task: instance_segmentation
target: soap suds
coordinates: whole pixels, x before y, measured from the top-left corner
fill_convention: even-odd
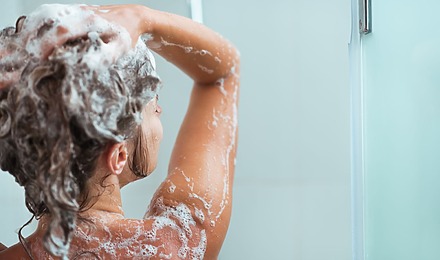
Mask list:
[[[165,46],[170,46],[179,48],[184,50],[185,53],[190,53],[202,56],[209,56],[213,58],[215,62],[220,64],[222,62],[220,58],[218,56],[214,56],[212,53],[207,50],[198,50],[196,49],[192,46],[187,46],[166,41],[163,37],[161,37],[160,44],[159,46],[154,46],[157,48],[161,47],[160,46],[160,45]],[[201,70],[210,74],[213,73],[213,70],[201,65],[198,65]]]
[[[202,210],[201,210],[196,207],[195,208],[195,216],[197,217],[201,224],[203,224],[205,219],[205,217]]]
[[[224,79],[222,79],[224,78],[220,79],[216,82],[216,86],[218,87],[220,91],[223,95],[224,96],[226,97],[227,95],[227,93],[224,87]]]
[[[185,204],[181,203],[173,207],[164,204],[163,197],[155,198],[153,205],[150,205],[150,209],[153,208],[159,214],[155,216],[149,216],[149,210],[146,214],[145,219],[155,219],[152,228],[148,233],[149,238],[154,241],[157,236],[157,231],[162,229],[168,227],[176,231],[181,245],[178,250],[177,256],[182,259],[190,258],[191,259],[202,259],[206,250],[206,235],[205,230],[201,230],[199,235],[200,239],[199,246],[192,248],[189,245],[190,239],[194,236],[192,227],[196,227],[196,223],[192,216],[192,212]]]
[[[165,46],[171,46],[180,48],[184,50],[186,54],[187,53],[190,53],[193,49],[193,47],[189,46],[185,46],[180,44],[170,43],[172,42],[167,42],[166,40],[161,37],[161,44]]]
[[[171,181],[170,184],[170,185],[167,190],[169,193],[174,193],[176,188],[176,184],[175,186]]]
[[[198,67],[203,71],[209,74],[212,74],[214,71],[215,70],[209,69],[206,67],[199,64],[198,63]]]
[[[218,122],[219,118],[217,117],[215,107],[213,110],[213,117],[212,126],[216,127],[218,126]]]
[[[173,173],[174,175],[174,172],[177,172],[181,174],[185,179],[185,181],[189,183],[191,180],[191,178],[185,175],[184,171],[178,167],[175,167],[174,171],[175,170]]]
[[[232,161],[235,167],[236,157],[232,158],[232,152],[234,151],[236,143],[236,136],[238,124],[237,110],[238,96],[238,82],[235,82],[233,91],[231,95],[232,97],[232,117],[228,115],[224,115],[220,114],[220,118],[228,125],[230,138],[229,143],[226,149],[224,156],[222,156],[222,161],[225,168],[225,175],[223,180],[223,184],[222,199],[219,205],[220,209],[215,217],[215,220],[218,220],[221,216],[229,202],[227,198],[229,197],[229,190],[230,168],[230,161]],[[224,80],[220,81],[218,85],[221,92],[225,97],[228,94],[224,87]],[[236,76],[234,80],[238,80],[235,70],[235,66],[231,70],[230,74]],[[215,225],[215,222],[211,222],[212,225]]]
[[[194,193],[190,193],[189,196],[191,198],[195,198],[199,200],[203,203],[204,208],[207,210],[208,216],[209,216],[213,213],[211,212],[212,204],[212,199],[208,202],[202,197]]]
[[[93,11],[82,8],[78,5],[69,5],[52,4],[48,5],[42,5],[29,15],[24,22],[21,34],[28,37],[28,41],[26,45],[26,49],[30,55],[40,58],[43,53],[41,52],[45,43],[35,29],[41,27],[44,23],[52,25],[45,34],[44,39],[56,39],[59,28],[63,28],[67,29],[68,33],[73,36],[80,37],[84,31],[106,33],[116,36],[112,41],[108,43],[108,48],[104,49],[106,59],[111,63],[129,49],[131,45],[131,39],[126,29],[118,25],[110,23],[106,20],[94,14]],[[94,22],[86,23],[82,21],[92,20]]]

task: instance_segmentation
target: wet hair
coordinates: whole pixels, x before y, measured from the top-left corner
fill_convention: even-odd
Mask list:
[[[44,215],[48,215],[50,221],[43,239],[43,243],[47,251],[56,256],[66,257],[77,218],[77,214],[85,204],[79,205],[87,195],[86,184],[93,174],[98,159],[108,145],[130,139],[134,139],[135,146],[139,141],[140,125],[143,108],[156,94],[160,81],[154,70],[152,57],[143,41],[139,41],[136,48],[125,54],[112,64],[102,65],[99,69],[89,65],[87,58],[95,55],[103,55],[100,51],[104,44],[97,34],[69,41],[62,46],[55,48],[50,57],[44,60],[32,56],[15,40],[19,33],[18,26],[4,29],[0,34],[0,47],[14,54],[16,58],[0,62],[0,77],[12,72],[19,72],[19,78],[0,91],[0,168],[14,176],[17,183],[25,188],[25,202],[28,209],[37,219]],[[140,161],[135,158],[130,160],[132,169],[136,175],[142,175],[142,170],[135,171],[140,167],[132,166]],[[52,25],[47,23],[40,26],[46,29]]]

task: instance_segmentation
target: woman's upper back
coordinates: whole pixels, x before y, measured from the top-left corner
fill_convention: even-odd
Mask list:
[[[76,229],[72,243],[70,253],[73,258],[84,256],[98,255],[102,258],[117,259],[134,259],[138,258],[165,259],[203,259],[206,248],[206,234],[189,215],[185,215],[184,211],[181,211],[182,215],[159,216],[151,217],[142,220],[132,219],[126,219],[121,216],[106,216],[103,218],[95,218],[92,223],[83,223]]]
[[[122,215],[110,214],[101,214],[87,218],[77,225],[69,250],[68,259],[203,259],[206,251],[206,234],[192,217],[183,208],[176,208],[174,212],[169,212],[161,216],[149,217],[145,219],[126,219]],[[26,244],[19,243],[0,252],[0,259],[31,259],[25,248],[27,247],[33,259],[57,259],[49,254],[43,247],[42,239],[45,223],[39,223],[38,231],[26,239]]]

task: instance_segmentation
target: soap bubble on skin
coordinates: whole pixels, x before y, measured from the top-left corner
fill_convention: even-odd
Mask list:
[[[179,258],[184,259],[185,259],[189,250],[189,248],[190,247],[187,246],[179,248],[178,253],[179,254],[177,254]]]
[[[198,64],[198,66],[202,71],[206,73],[211,74],[215,71],[213,70],[208,68],[200,64]]]
[[[224,96],[226,97],[227,95],[227,93],[224,87],[224,78],[220,78],[222,79],[217,80],[215,84],[219,89],[220,91],[223,95]]]
[[[189,182],[187,185],[191,192],[195,191],[194,190],[194,186],[195,184],[193,181],[190,185]]]
[[[180,173],[185,179],[185,181],[189,183],[191,181],[190,177],[187,176],[183,170],[178,167],[175,167],[171,174]]]
[[[172,259],[173,254],[172,253],[168,254],[168,255],[161,252],[159,255],[160,258],[163,259]]]
[[[211,212],[212,204],[212,200],[211,200],[208,202],[202,197],[194,193],[190,193],[189,196],[191,198],[195,198],[199,200],[203,203],[205,209],[206,209],[209,216],[213,213]]]
[[[203,224],[205,219],[205,217],[202,210],[201,210],[196,207],[195,208],[195,216],[197,217],[201,224]]]
[[[222,199],[220,205],[220,209],[216,217],[216,219],[217,221],[223,212],[225,208],[228,203],[227,198],[228,193],[229,195],[229,175],[225,175],[223,182],[223,186]]]
[[[206,231],[204,230],[202,230],[200,234],[201,236],[198,246],[191,248],[191,259],[194,260],[202,260],[204,257],[206,251],[207,245],[207,240]]]
[[[199,52],[201,56],[206,56],[204,55],[209,54],[211,57],[212,55],[209,51],[205,50],[202,50]]]
[[[218,125],[218,121],[219,119],[216,115],[216,111],[214,107],[213,112],[213,117],[212,126],[217,127]]]
[[[186,46],[179,44],[172,43],[167,41],[161,37],[161,41],[160,41],[163,46],[171,46],[180,48],[184,50],[186,54],[187,53],[191,53],[193,49],[194,48],[190,46]]]
[[[171,183],[167,190],[169,193],[174,193],[176,188],[176,184],[175,186],[171,181]]]
[[[142,245],[141,248],[141,252],[142,256],[144,256],[151,257],[156,255],[158,251],[158,248],[156,246],[150,245]]]

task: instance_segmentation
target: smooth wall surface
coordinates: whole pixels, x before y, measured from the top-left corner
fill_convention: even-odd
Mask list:
[[[435,32],[440,21],[437,11],[440,7],[440,2],[434,0],[418,1],[373,1],[372,6],[373,32],[362,38],[365,118],[365,199],[365,260],[385,260],[392,259],[407,260],[420,259],[429,260],[440,259],[440,252],[438,248],[440,241],[440,205],[438,201],[440,194],[439,183],[440,162],[438,156],[440,152],[440,102],[439,75],[440,59],[440,37]],[[390,19],[389,13],[395,13],[397,4],[399,16],[407,19]]]
[[[350,96],[348,80],[348,44],[350,28],[350,0],[315,0],[239,1],[225,0],[221,1],[203,1],[205,24],[218,31],[233,42],[240,50],[242,57],[242,73],[239,115],[239,143],[234,193],[234,207],[230,228],[219,259],[260,259],[343,260],[351,258],[350,189],[350,124],[349,120]],[[151,177],[130,185],[123,190],[124,207],[127,217],[139,218],[143,216],[152,194],[166,174],[167,163],[177,131],[185,110],[191,84],[187,77],[162,59],[158,58],[158,71],[165,85],[159,98],[164,111],[162,117],[165,135],[161,149],[160,160],[157,170]],[[14,232],[30,217],[25,208],[21,188],[16,185],[10,175],[1,173],[0,178],[0,193],[4,209],[0,217],[0,241],[7,245],[12,245],[18,240]],[[39,5],[55,1],[20,0],[10,9],[1,9],[0,26],[13,25],[18,15],[28,13]],[[186,1],[164,0],[160,1],[130,1],[187,16],[190,12]],[[118,1],[83,1],[92,4],[110,4]],[[63,0],[57,3],[70,3],[75,2]]]

